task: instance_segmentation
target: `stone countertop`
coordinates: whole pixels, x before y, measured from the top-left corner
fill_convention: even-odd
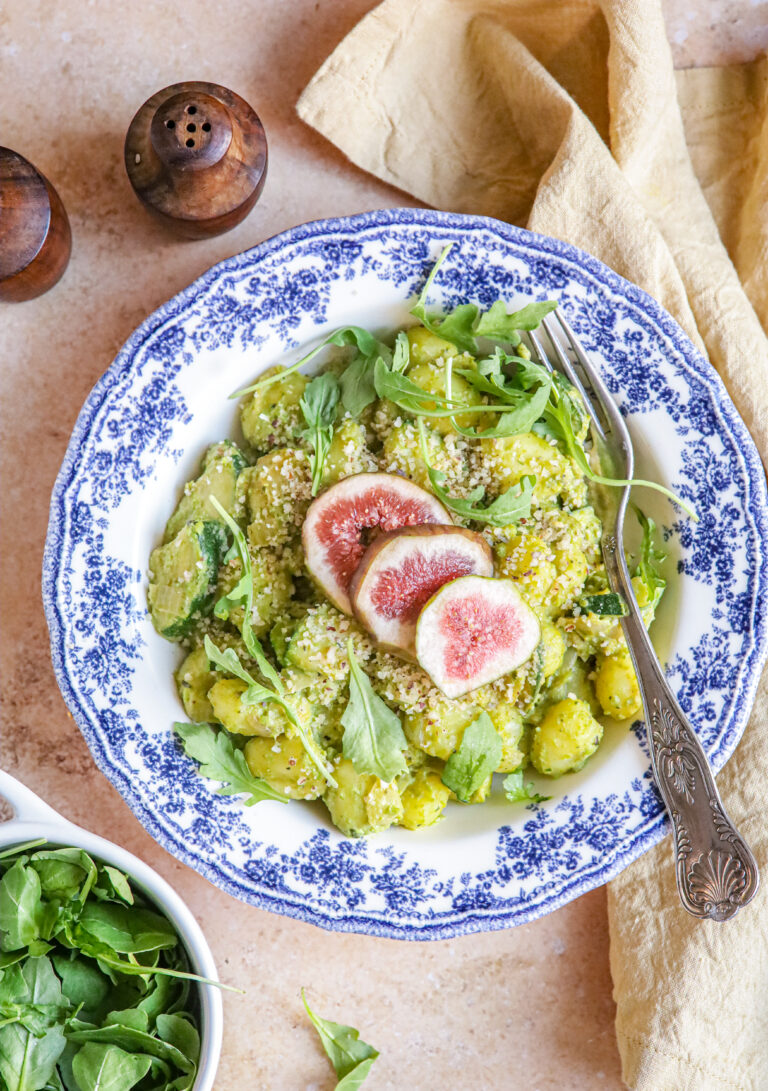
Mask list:
[[[622,1088],[614,1031],[604,889],[593,891],[537,922],[504,932],[418,945],[326,932],[240,904],[173,859],[150,838],[96,767],[59,694],[50,663],[47,632],[40,602],[40,568],[50,492],[78,411],[92,386],[137,324],[151,311],[217,261],[305,220],[415,202],[357,170],[294,115],[296,98],[320,63],[375,0],[226,0],[214,9],[202,0],[190,0],[173,11],[161,0],[138,0],[129,7],[72,0],[5,0],[0,6],[0,140],[30,158],[56,185],[70,214],[74,239],[73,259],[63,281],[49,294],[24,305],[0,305],[2,488],[2,627],[3,765],[73,821],[115,840],[157,868],[188,901],[210,939],[223,979],[248,991],[244,996],[225,994],[225,1041],[217,1089],[330,1091],[336,1082],[299,1002],[303,985],[318,1013],[356,1026],[382,1052],[365,1086],[372,1091],[425,1091],[456,1084],[457,1070],[476,1088],[503,1089],[520,1083],[538,1091]],[[122,140],[133,113],[150,92],[181,79],[207,79],[233,87],[258,109],[270,140],[270,173],[262,198],[246,221],[227,235],[197,243],[178,242],[150,220],[131,193],[122,164]],[[768,0],[665,0],[669,33],[678,66],[731,63],[750,59],[768,46]]]

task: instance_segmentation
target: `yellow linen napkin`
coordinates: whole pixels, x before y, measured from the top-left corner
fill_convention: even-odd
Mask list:
[[[765,461],[768,456],[768,342],[757,316],[768,326],[768,95],[764,62],[742,68],[674,73],[658,0],[386,0],[355,28],[316,74],[298,104],[299,115],[342,149],[354,163],[438,208],[492,215],[569,241],[587,250],[658,299],[705,351],[722,376]],[[668,839],[632,865],[609,885],[611,963],[617,1009],[617,1033],[626,1083],[643,1091],[743,1091],[768,1088],[768,909],[764,889],[748,909],[726,924],[693,921],[678,904]],[[749,840],[768,880],[768,672],[762,679],[753,715],[735,756],[718,779],[729,809]]]

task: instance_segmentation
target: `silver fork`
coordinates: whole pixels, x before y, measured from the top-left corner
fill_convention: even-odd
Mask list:
[[[732,917],[755,895],[760,881],[755,857],[724,811],[704,750],[667,681],[642,620],[624,554],[623,527],[631,487],[601,487],[596,501],[603,524],[602,549],[610,589],[622,596],[629,610],[621,623],[639,684],[656,782],[672,822],[677,884],[683,906],[696,917],[723,921]],[[542,322],[554,355],[554,365],[536,332],[528,335],[539,362],[551,371],[558,369],[580,392],[591,422],[593,439],[604,475],[630,480],[634,472],[634,451],[629,433],[612,395],[560,311]]]

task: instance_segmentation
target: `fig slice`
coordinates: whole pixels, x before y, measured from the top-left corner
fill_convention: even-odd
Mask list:
[[[418,662],[444,694],[450,698],[459,697],[514,670],[529,659],[540,640],[540,626],[537,618],[511,581],[471,575],[459,578],[443,586],[424,607],[418,620],[415,645]]]
[[[395,650],[414,655],[416,627],[419,615],[426,602],[447,582],[472,574],[490,577],[493,573],[492,550],[478,533],[458,527],[432,524],[405,527],[382,534],[369,546],[352,578],[349,593],[354,613],[379,643]]]
[[[393,474],[374,472],[356,474],[343,479],[319,495],[309,506],[302,530],[302,539],[307,567],[326,595],[337,607],[347,613],[352,613],[349,591],[351,579],[372,539],[372,533],[390,531],[401,527],[427,523],[452,524],[450,514],[434,496],[407,479]]]

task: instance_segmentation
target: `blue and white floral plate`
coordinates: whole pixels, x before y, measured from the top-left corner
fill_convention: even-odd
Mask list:
[[[357,324],[383,333],[408,321],[408,306],[445,243],[455,243],[434,287],[434,303],[557,298],[581,339],[602,366],[629,422],[638,453],[638,475],[659,479],[695,504],[701,519],[695,526],[654,494],[643,494],[642,505],[667,528],[670,586],[654,633],[683,708],[689,713],[716,770],[729,758],[743,730],[766,649],[768,508],[764,474],[755,448],[716,374],[670,317],[647,295],[572,246],[488,219],[417,210],[389,210],[302,225],[218,265],[143,322],[94,389],[80,414],[53,494],[44,565],[44,597],[58,682],[97,762],[153,836],[168,850],[228,892],[254,905],[333,929],[407,939],[441,938],[528,922],[609,879],[665,835],[666,823],[651,778],[644,728],[610,725],[599,753],[577,774],[546,784],[552,800],[529,808],[494,799],[479,807],[452,806],[438,827],[415,833],[397,830],[355,843],[331,828],[322,805],[262,803],[252,809],[217,795],[173,741],[171,723],[184,716],[171,681],[179,651],[154,633],[145,610],[147,559],[183,482],[193,476],[206,444],[235,432],[236,405],[226,397],[276,361],[291,359],[337,325]]]

